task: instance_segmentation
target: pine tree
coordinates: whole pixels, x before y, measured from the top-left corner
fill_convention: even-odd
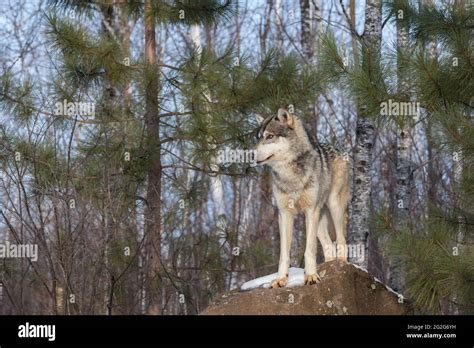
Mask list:
[[[127,90],[133,69],[130,65],[130,56],[124,53],[130,44],[122,41],[119,34],[127,30],[120,27],[120,19],[143,16],[146,23],[146,51],[143,71],[145,78],[145,127],[148,133],[140,152],[147,154],[145,171],[136,167],[133,174],[147,179],[149,188],[146,200],[148,205],[146,234],[151,245],[148,253],[150,258],[144,262],[149,268],[147,281],[149,293],[148,313],[160,313],[161,303],[158,291],[159,287],[160,245],[161,178],[160,153],[159,107],[158,103],[159,87],[154,35],[156,22],[187,23],[212,23],[232,13],[234,4],[229,1],[223,3],[215,1],[185,2],[148,2],[144,4],[119,1],[112,3],[81,1],[52,1],[48,33],[52,44],[60,57],[62,80],[58,78],[57,89],[60,101],[64,95],[68,100],[81,99],[88,93],[98,93],[96,121],[78,120],[82,123],[99,125],[78,138],[78,149],[83,149],[88,156],[101,158],[103,166],[86,160],[85,170],[101,176],[98,185],[89,187],[92,193],[100,191],[100,181],[104,184],[103,196],[98,199],[106,200],[104,207],[105,254],[104,260],[108,275],[104,276],[113,280],[105,287],[104,295],[108,300],[108,314],[112,313],[112,300],[125,266],[112,263],[113,255],[121,245],[127,245],[123,235],[115,233],[119,226],[115,221],[123,220],[123,216],[128,216],[127,211],[134,203],[132,198],[138,193],[133,191],[134,184],[129,186],[122,180],[115,179],[122,175],[116,172],[123,170],[123,158],[130,155],[125,148],[124,138],[133,138],[136,127],[127,130],[128,134],[123,133],[129,117],[124,108],[117,103],[117,89]],[[76,21],[67,21],[58,17],[71,12],[79,16],[91,18],[99,14],[102,30],[98,35],[82,26]],[[6,99],[15,89],[11,86],[3,85],[2,95]],[[119,204],[114,204],[109,198],[118,197]],[[30,102],[25,94],[20,103]],[[67,162],[80,160],[80,158],[69,158]],[[125,100],[129,100],[128,92],[123,95]],[[130,166],[125,174],[132,174]],[[73,291],[68,284],[68,292]]]
[[[472,313],[474,306],[472,279],[474,272],[474,249],[472,243],[473,230],[472,225],[472,181],[469,174],[462,169],[472,165],[472,145],[469,134],[472,133],[472,121],[470,113],[472,109],[471,91],[473,86],[473,56],[471,32],[473,8],[459,2],[440,9],[427,2],[418,7],[408,6],[406,10],[410,22],[414,29],[412,35],[417,41],[417,54],[405,54],[404,59],[415,88],[413,92],[427,110],[432,122],[441,129],[444,140],[439,139],[441,146],[445,147],[452,156],[452,171],[459,170],[457,182],[452,186],[453,198],[445,205],[441,205],[437,202],[432,202],[433,209],[420,237],[419,232],[401,231],[400,238],[394,241],[393,246],[402,256],[407,268],[406,276],[406,285],[407,291],[422,311],[452,313],[453,307],[462,312]],[[438,58],[431,53],[431,49],[424,44],[430,41],[436,42],[442,51]]]
[[[428,3],[414,5],[409,2],[400,1],[384,3],[385,22],[392,20],[399,24],[399,43],[380,58],[380,68],[376,68],[369,74],[365,68],[370,56],[362,49],[362,64],[344,64],[343,56],[331,35],[324,37],[323,69],[330,81],[335,83],[351,95],[358,104],[362,101],[369,115],[373,115],[380,126],[390,121],[381,111],[382,103],[389,101],[417,101],[426,110],[432,129],[437,129],[438,138],[429,137],[428,147],[435,144],[447,156],[437,159],[450,169],[448,173],[439,174],[453,177],[450,193],[442,201],[436,200],[429,202],[428,219],[419,216],[416,225],[410,226],[408,208],[412,202],[409,193],[411,179],[410,142],[406,137],[412,130],[413,120],[397,117],[399,148],[397,174],[397,199],[403,204],[393,217],[382,212],[377,216],[370,216],[376,223],[372,227],[376,233],[383,236],[385,253],[391,268],[390,273],[393,279],[403,275],[404,294],[413,300],[419,311],[425,313],[437,313],[472,312],[473,298],[472,279],[473,275],[472,216],[472,179],[465,169],[472,165],[472,122],[470,118],[473,69],[470,29],[472,25],[472,7],[467,7],[459,3],[439,8]],[[353,209],[359,197],[355,181]],[[439,48],[438,56],[433,54],[434,43]],[[403,14],[403,21],[398,21],[399,9]],[[349,228],[360,229],[361,223]],[[356,161],[355,172],[359,168]]]
[[[201,25],[214,25],[232,15],[236,3],[207,1],[155,1],[146,3],[128,2],[52,1],[45,24],[46,31],[56,68],[52,69],[47,101],[41,100],[27,80],[22,83],[7,75],[1,77],[0,104],[9,114],[9,123],[28,129],[36,122],[45,122],[48,130],[38,135],[14,138],[12,130],[5,129],[0,148],[7,173],[18,164],[21,175],[18,185],[27,187],[21,205],[30,209],[31,216],[26,219],[33,228],[32,236],[46,236],[44,249],[48,251],[48,262],[37,269],[36,276],[41,282],[29,296],[47,298],[42,313],[91,314],[197,313],[217,293],[226,289],[231,274],[245,267],[253,271],[272,262],[267,241],[270,229],[260,226],[262,234],[256,242],[239,239],[243,194],[234,193],[244,184],[242,177],[258,175],[256,170],[247,164],[214,163],[219,151],[226,147],[251,149],[254,145],[254,112],[267,114],[283,106],[294,105],[298,108],[308,104],[321,89],[321,75],[294,54],[277,56],[271,49],[263,55],[259,64],[252,63],[247,54],[231,47],[221,50],[186,48],[170,62],[163,61],[157,51],[161,44],[157,35],[153,49],[153,27]],[[224,187],[232,187],[231,194],[225,194],[224,199],[232,202],[233,211],[226,226],[217,226],[207,203],[212,175],[222,176]],[[54,104],[65,99],[95,104],[95,115],[54,114]],[[237,245],[251,257],[230,257],[229,252]],[[40,210],[52,208],[54,219],[44,217]],[[29,202],[30,192],[35,192],[35,205]],[[142,42],[148,42],[145,46],[135,40],[138,31]],[[21,154],[21,162],[14,161],[16,151]],[[38,221],[52,229],[54,233],[42,228]],[[68,302],[71,295],[76,297],[75,303]],[[250,236],[256,228],[244,233]]]

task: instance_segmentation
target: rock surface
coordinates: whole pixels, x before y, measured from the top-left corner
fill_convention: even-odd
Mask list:
[[[315,285],[308,285],[277,289],[259,288],[243,292],[237,290],[223,294],[213,301],[201,314],[206,315],[397,315],[412,314],[412,310],[405,299],[401,300],[399,296],[366,272],[350,264],[339,261],[333,261],[322,264],[317,270],[322,277],[321,282]]]

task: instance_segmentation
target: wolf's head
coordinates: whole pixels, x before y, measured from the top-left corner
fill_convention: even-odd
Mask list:
[[[294,146],[301,134],[301,122],[296,116],[285,109],[280,108],[276,115],[272,115],[266,118],[257,115],[257,120],[260,125],[257,135],[258,142],[256,147],[258,164],[267,164],[272,165],[278,162],[291,160],[292,154],[294,150]]]

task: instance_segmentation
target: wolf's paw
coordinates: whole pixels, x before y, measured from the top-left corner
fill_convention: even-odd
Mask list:
[[[288,281],[288,277],[284,277],[286,278],[278,278],[272,281],[270,288],[278,288],[285,287],[287,285]]]
[[[305,279],[304,277],[305,283],[305,285],[312,285],[320,282],[321,278],[320,277],[316,272],[315,274],[311,274],[307,275],[305,273]]]

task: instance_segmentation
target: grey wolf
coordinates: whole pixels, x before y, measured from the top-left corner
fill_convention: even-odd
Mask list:
[[[346,239],[347,204],[350,197],[348,162],[342,153],[330,145],[317,142],[305,128],[300,118],[285,109],[279,109],[277,114],[264,117],[257,115],[259,126],[257,134],[257,163],[270,166],[272,173],[272,190],[279,211],[280,253],[278,276],[271,284],[271,288],[282,287],[287,285],[294,220],[295,215],[299,213],[305,213],[306,233],[306,246],[304,256],[305,283],[310,285],[320,281],[316,266],[317,236],[322,245],[326,262],[336,257],[329,252],[333,249],[333,243],[329,233],[330,226],[334,227],[337,247],[347,251]],[[347,260],[347,255],[344,253],[336,258]]]

